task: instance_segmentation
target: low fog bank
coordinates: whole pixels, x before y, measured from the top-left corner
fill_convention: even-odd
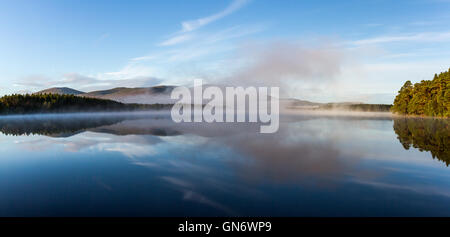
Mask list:
[[[45,113],[23,114],[18,114],[0,115],[0,120],[15,119],[23,119],[27,120],[27,119],[31,120],[36,119],[71,119],[75,118],[80,119],[95,119],[101,117],[129,117],[142,116],[146,117],[157,116],[166,116],[170,119],[170,110],[160,110],[158,111],[140,111],[124,112],[120,111],[114,112],[106,112],[102,111],[94,112],[82,112],[60,113]]]
[[[177,123],[173,121],[171,116],[170,111],[142,111],[138,112],[109,112],[87,113],[49,114],[17,115],[0,116],[0,132],[6,135],[43,135],[55,137],[69,137],[87,131],[119,135],[147,135],[168,136],[184,134],[194,134],[206,137],[229,136],[244,133],[252,133],[260,135],[260,129],[262,125],[267,125],[270,123],[254,122],[248,122],[249,115],[246,114],[246,122],[183,122]],[[352,112],[334,111],[302,110],[293,110],[291,111],[284,111],[279,114],[279,119],[280,127],[285,126],[282,124],[322,119],[326,119],[330,124],[338,120],[348,121],[377,120],[393,120],[393,115],[389,113]]]
[[[351,111],[342,109],[338,109],[324,110],[317,108],[312,109],[308,108],[302,109],[292,109],[286,108],[288,109],[283,109],[280,113],[283,115],[292,115],[313,116],[317,116],[328,117],[332,116],[341,117],[358,117],[371,118],[369,117],[378,118],[391,118],[395,115],[394,114],[390,112],[375,112],[355,111]]]
[[[64,113],[52,113],[28,114],[0,115],[0,121],[16,120],[24,122],[29,122],[35,120],[79,119],[84,120],[92,119],[93,120],[106,117],[113,117],[120,118],[125,120],[130,119],[137,119],[141,118],[148,119],[160,119],[171,120],[171,110],[160,110],[158,111],[145,111],[123,112],[86,112]],[[347,117],[378,118],[385,118],[400,117],[390,112],[368,112],[337,110],[328,110],[312,109],[308,108],[304,109],[297,109],[281,108],[279,114],[281,122],[286,118],[297,117]],[[235,111],[235,115],[242,113],[246,113],[246,123],[248,123],[248,111]],[[211,123],[201,122],[205,124],[212,124],[213,126],[225,123],[226,122],[215,122]],[[192,110],[192,118],[195,112],[203,112],[200,110]],[[194,122],[185,122],[189,124]],[[225,115],[226,110],[224,112],[224,119]]]

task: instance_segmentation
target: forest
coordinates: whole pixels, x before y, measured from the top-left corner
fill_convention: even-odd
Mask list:
[[[72,95],[48,94],[27,94],[25,95],[17,94],[7,95],[0,98],[0,114],[18,114],[41,113],[81,112],[113,111],[125,111],[148,110],[170,108],[171,105],[157,104],[126,104],[110,100],[84,97]]]
[[[436,73],[433,80],[423,80],[419,83],[412,84],[410,80],[406,81],[399,91],[394,101],[391,111],[398,114],[405,115],[430,116],[441,117],[450,117],[450,68],[449,71],[443,72],[438,75]]]

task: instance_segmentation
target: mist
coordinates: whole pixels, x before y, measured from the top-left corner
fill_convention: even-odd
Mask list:
[[[315,46],[305,45],[300,43],[296,43],[283,41],[278,41],[254,45],[246,44],[241,46],[234,61],[238,62],[244,60],[243,65],[230,76],[224,77],[219,79],[219,83],[236,86],[261,86],[280,87],[280,92],[285,92],[293,89],[293,86],[306,85],[311,88],[333,82],[340,75],[342,66],[348,57],[343,49],[338,48],[332,44],[322,44]]]

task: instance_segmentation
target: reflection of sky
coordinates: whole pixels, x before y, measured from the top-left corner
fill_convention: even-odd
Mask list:
[[[393,120],[346,120],[321,118],[286,122],[282,123],[278,133],[268,135],[246,130],[244,125],[219,129],[221,133],[212,131],[211,127],[179,125],[173,124],[170,128],[179,132],[174,136],[138,135],[125,123],[101,128],[112,133],[102,133],[97,130],[80,133],[70,137],[24,136],[0,136],[0,151],[3,155],[0,161],[0,215],[170,215],[247,215],[302,216],[367,215],[371,216],[388,215],[450,215],[450,186],[448,170],[444,163],[431,159],[431,154],[413,149],[404,150],[392,129]],[[146,126],[141,120],[132,127],[142,132],[137,125]],[[127,131],[127,135],[117,135],[119,131]]]

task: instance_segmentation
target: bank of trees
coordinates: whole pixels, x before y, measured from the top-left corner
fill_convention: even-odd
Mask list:
[[[441,73],[438,76],[436,73],[433,80],[423,80],[419,83],[413,85],[410,81],[406,81],[399,91],[394,101],[392,112],[405,115],[423,115],[427,116],[450,117],[450,68],[449,71]]]
[[[39,113],[79,112],[108,111],[126,111],[139,110],[162,109],[167,107],[169,105],[154,104],[150,105],[138,104],[125,104],[110,100],[91,98],[72,95],[48,94],[28,94],[24,95],[18,94],[7,95],[0,98],[0,114],[16,114]]]
[[[383,104],[345,104],[327,103],[329,104],[320,105],[318,109],[321,110],[341,110],[348,111],[367,112],[389,112],[392,106],[393,105]]]

